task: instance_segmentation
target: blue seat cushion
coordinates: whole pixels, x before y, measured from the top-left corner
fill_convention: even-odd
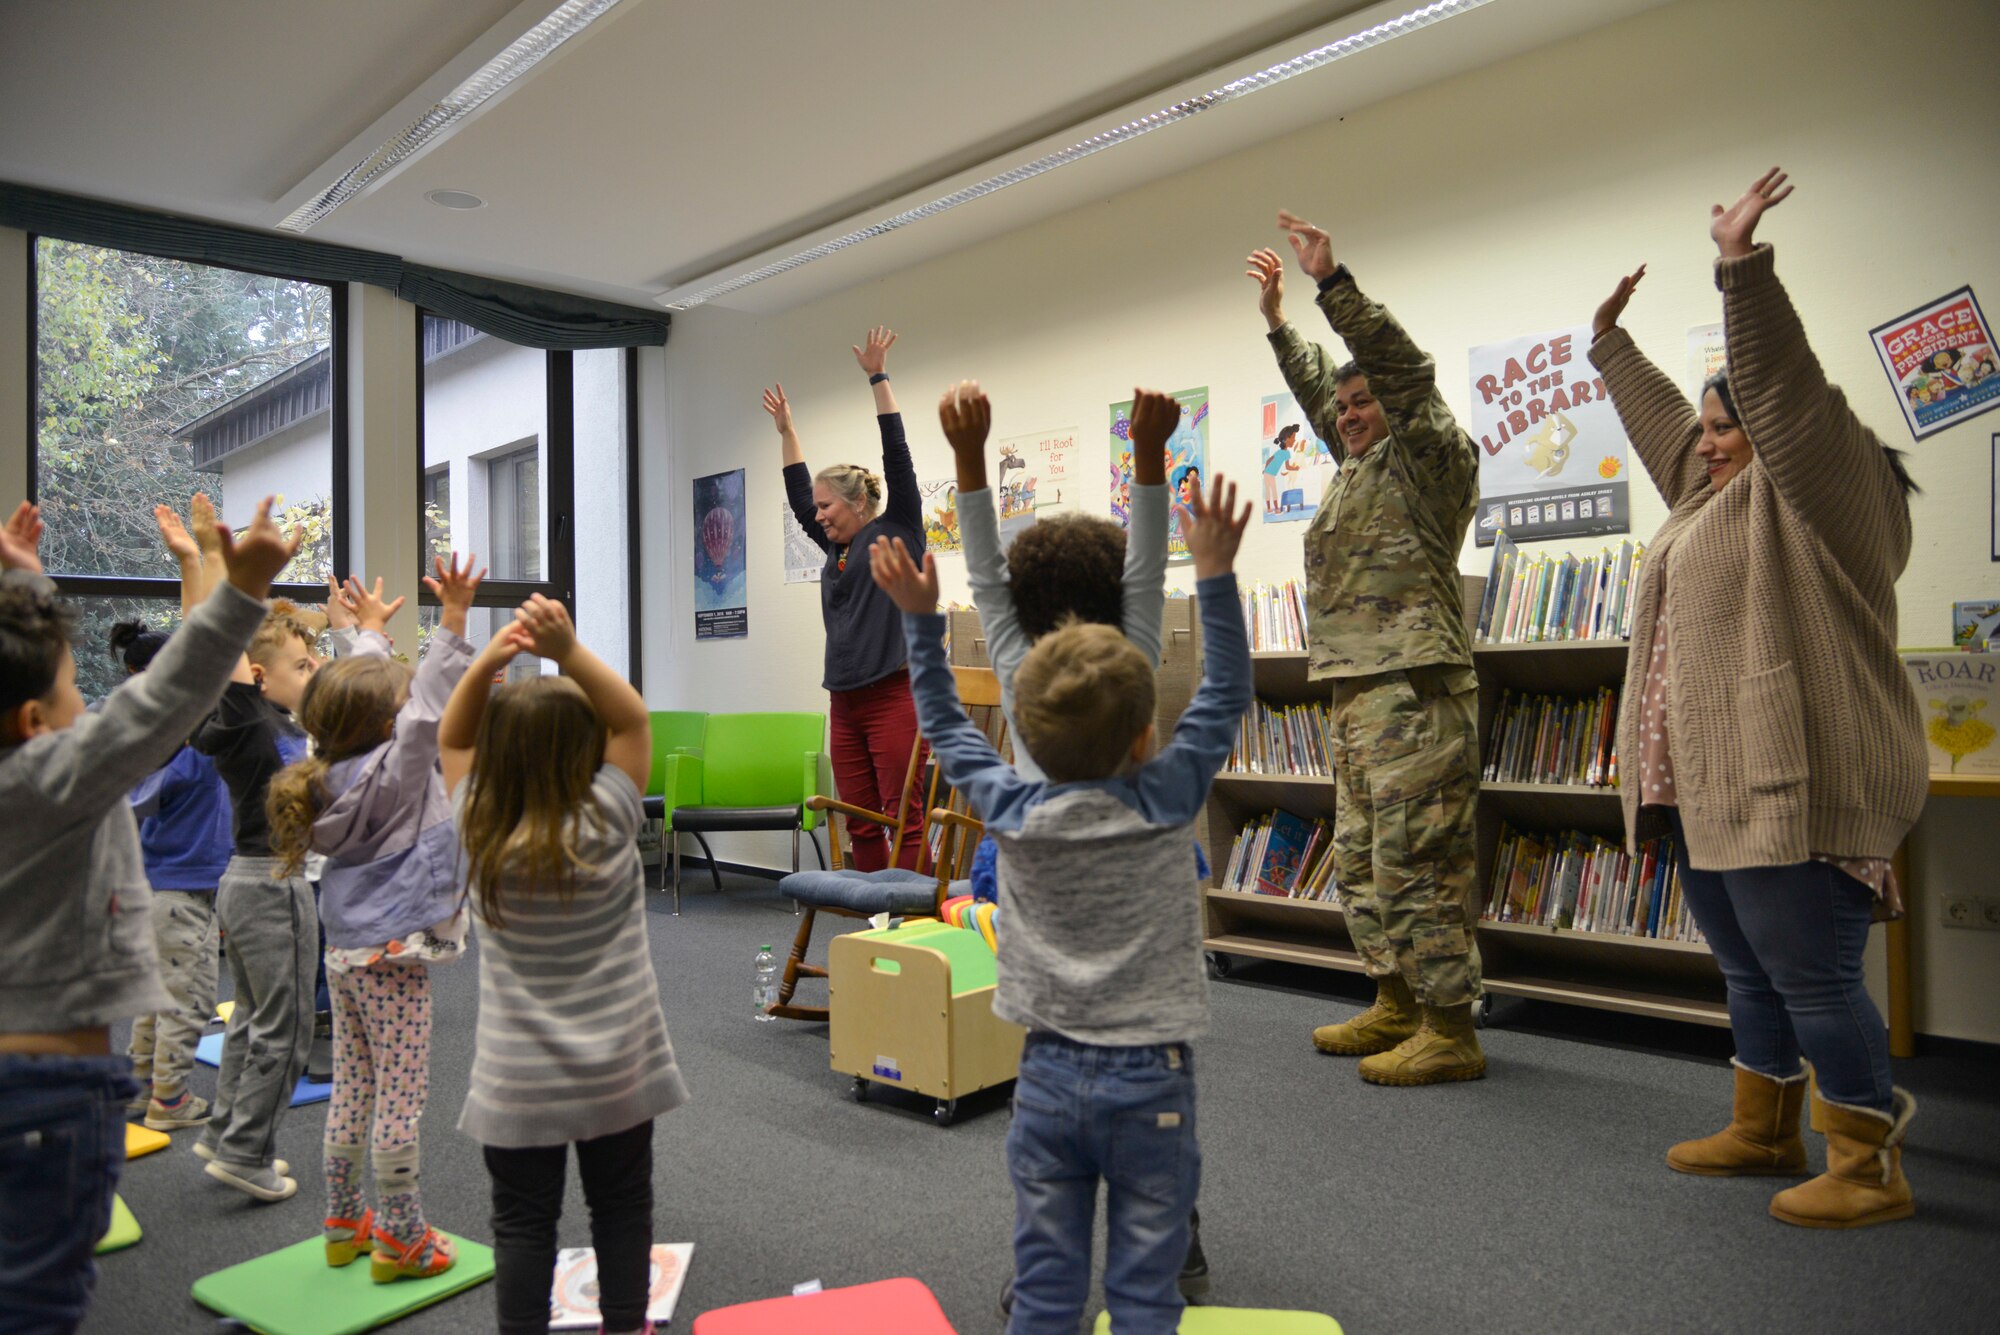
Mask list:
[[[781,894],[806,904],[868,916],[880,913],[905,914],[930,913],[935,905],[936,878],[898,867],[870,872],[849,870],[805,871],[787,875],[778,883]]]

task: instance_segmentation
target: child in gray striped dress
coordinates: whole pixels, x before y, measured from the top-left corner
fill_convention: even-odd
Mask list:
[[[645,926],[642,871],[635,842],[651,760],[650,716],[639,693],[578,641],[563,605],[535,594],[460,681],[441,720],[438,748],[461,842],[479,950],[480,998],[471,1086],[458,1126],[482,1144],[492,1182],[496,1301],[501,1335],[546,1332],[568,1149],[574,1143],[598,1261],[604,1331],[647,1331],[645,1314],[652,1233],[652,1121],[687,1100],[668,1038]],[[563,672],[491,688],[495,671],[523,651],[550,660]]]

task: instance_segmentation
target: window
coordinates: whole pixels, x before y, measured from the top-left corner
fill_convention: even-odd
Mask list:
[[[428,569],[431,552],[473,552],[489,573],[476,601],[492,613],[470,618],[470,638],[478,645],[511,619],[512,609],[536,591],[567,604],[585,644],[636,680],[635,583],[631,570],[637,510],[629,491],[636,442],[632,395],[636,355],[628,350],[549,352],[508,343],[459,322],[424,313],[420,326],[422,459]],[[575,515],[588,517],[590,540],[575,542]],[[517,670],[539,671],[538,663],[517,661]]]
[[[163,500],[185,514],[192,493],[206,491],[231,526],[246,524],[263,496],[276,494],[280,521],[306,528],[307,544],[279,579],[308,597],[344,557],[345,448],[341,324],[345,292],[330,286],[43,238],[33,240],[33,376],[35,399],[31,483],[45,523],[43,563],[69,593],[174,598],[175,567],[158,538],[151,510]]]

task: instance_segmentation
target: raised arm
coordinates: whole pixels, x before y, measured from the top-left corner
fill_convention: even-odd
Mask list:
[[[882,446],[885,518],[921,535],[924,530],[921,494],[904,427],[886,371],[886,355],[898,336],[884,326],[869,330],[865,347],[852,348],[861,370],[869,376],[876,409]]]
[[[1263,247],[1246,258],[1246,275],[1259,284],[1258,305],[1267,322],[1269,340],[1287,387],[1322,440],[1337,441],[1334,372],[1339,364],[1323,348],[1305,339],[1283,314],[1283,259],[1274,251]]]
[[[1155,667],[1161,658],[1161,634],[1171,498],[1166,485],[1166,446],[1180,420],[1181,406],[1169,395],[1135,387],[1130,432],[1134,469],[1129,525],[1122,581],[1121,630]]]
[[[1279,225],[1286,230],[1301,265],[1319,285],[1318,304],[1368,380],[1369,391],[1381,405],[1394,434],[1430,486],[1453,508],[1470,497],[1476,482],[1477,448],[1456,420],[1437,387],[1435,361],[1419,347],[1386,307],[1361,293],[1346,265],[1334,263],[1329,234],[1285,211],[1279,211]]]
[[[1180,719],[1171,742],[1138,773],[1138,795],[1149,820],[1175,824],[1194,819],[1204,805],[1210,785],[1236,743],[1240,721],[1255,697],[1252,666],[1232,563],[1253,507],[1236,508],[1237,490],[1218,473],[1205,503],[1198,495],[1190,508],[1189,547],[1194,558],[1203,635],[1203,680]]]
[[[1627,435],[1670,509],[1708,486],[1706,471],[1695,447],[1701,435],[1699,416],[1676,383],[1641,353],[1617,322],[1646,271],[1644,266],[1621,278],[1593,316],[1590,362],[1604,374],[1605,384]]]
[[[497,674],[533,643],[530,634],[518,621],[492,636],[487,645],[475,656],[453,689],[438,725],[437,742],[445,792],[452,793],[471,770],[480,725]]]
[[[1719,250],[1715,279],[1723,294],[1729,382],[1736,408],[1759,462],[1781,494],[1844,562],[1879,554],[1884,533],[1897,528],[1903,553],[1907,554],[1907,501],[1879,437],[1856,417],[1841,390],[1830,384],[1810,346],[1795,308],[1775,272],[1774,250],[1753,240],[1759,218],[1791,194],[1784,172],[1773,167],[1730,207],[1713,206],[1711,232]]]
[[[958,492],[959,531],[964,550],[968,580],[992,667],[1010,691],[1013,674],[1031,646],[1019,625],[1008,582],[1008,566],[1001,544],[994,494],[988,483],[984,453],[991,421],[991,404],[976,381],[965,381],[944,392],[939,404],[940,426],[954,453]]]
[[[934,555],[926,553],[919,568],[901,539],[877,538],[870,549],[870,573],[875,582],[903,611],[913,693],[920,729],[947,780],[964,795],[974,813],[991,825],[1036,789],[1005,762],[981,730],[972,723],[958,700],[955,679],[945,658],[942,641],[946,620],[936,612],[938,586]]]
[[[799,437],[794,424],[792,410],[781,384],[763,391],[763,404],[781,438],[783,473],[788,505],[799,525],[809,538],[824,551],[831,548],[819,522],[813,498],[810,472],[805,462]]]
[[[516,611],[517,621],[530,635],[532,651],[557,663],[563,673],[581,688],[608,731],[604,760],[628,774],[637,790],[643,793],[650,777],[652,754],[650,715],[639,692],[578,640],[564,605],[536,593]]]

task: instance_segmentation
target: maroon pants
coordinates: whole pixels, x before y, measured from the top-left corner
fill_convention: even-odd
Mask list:
[[[885,678],[855,690],[831,692],[830,731],[831,763],[840,800],[894,817],[919,731],[907,670],[900,670]],[[870,822],[849,822],[850,864],[859,871],[881,870],[890,865],[889,831]],[[920,791],[913,793],[904,814],[906,830],[896,853],[896,866],[919,870],[925,832]]]

